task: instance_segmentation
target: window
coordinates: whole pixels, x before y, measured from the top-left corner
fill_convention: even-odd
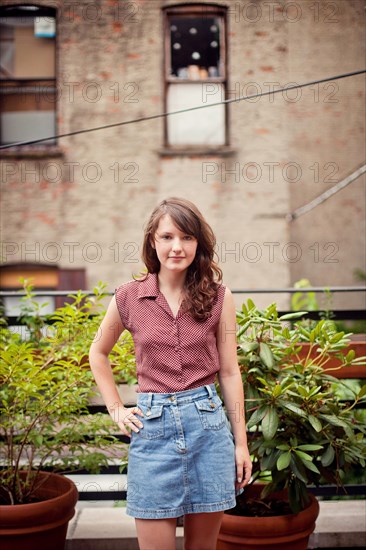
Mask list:
[[[226,96],[226,27],[225,23],[226,7],[206,5],[190,5],[169,7],[165,11],[165,106],[167,112],[223,101]],[[226,127],[226,105],[225,104],[166,117],[165,138],[167,146],[223,145],[227,144]]]
[[[85,289],[86,277],[85,268],[77,268],[73,269],[61,268],[56,265],[33,263],[16,263],[12,264],[2,264],[0,267],[0,290],[5,291],[16,291],[21,290],[20,278],[22,277],[31,281],[34,286],[34,293],[38,290],[47,291]],[[65,303],[73,300],[63,296],[38,296],[34,299],[40,304],[47,304],[42,309],[42,314],[52,313],[57,308]],[[20,297],[16,295],[2,297],[1,301],[5,316],[18,316],[20,311]]]
[[[8,144],[42,138],[56,134],[56,111],[55,46],[56,24],[56,14],[54,9],[29,5],[25,6],[0,7],[0,85],[1,105],[0,110],[1,144]]]

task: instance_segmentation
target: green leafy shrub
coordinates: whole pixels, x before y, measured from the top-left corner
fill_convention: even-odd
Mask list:
[[[47,467],[64,473],[82,469],[97,473],[112,457],[117,458],[122,467],[126,464],[127,446],[115,437],[116,426],[107,414],[88,414],[88,405],[94,383],[91,372],[85,358],[92,339],[97,330],[103,313],[93,316],[93,312],[100,310],[103,293],[103,285],[95,287],[93,296],[89,297],[79,292],[71,296],[72,301],[57,309],[48,319],[51,325],[46,325],[29,283],[24,280],[24,287],[27,293],[22,302],[21,319],[26,325],[26,334],[19,334],[2,322],[0,341],[0,478],[1,482],[0,503],[11,504],[31,502],[38,482],[37,473]],[[115,350],[115,357],[123,356],[124,350]],[[25,479],[19,474],[26,471]]]
[[[249,446],[254,461],[253,480],[269,476],[270,481],[265,487],[262,496],[266,496],[287,487],[291,509],[296,512],[304,508],[308,502],[307,486],[312,484],[331,483],[340,487],[346,471],[353,465],[365,466],[366,453],[365,426],[355,409],[356,404],[366,399],[366,385],[360,387],[347,403],[342,401],[337,390],[342,382],[323,370],[333,355],[341,361],[341,366],[365,365],[365,358],[356,358],[354,351],[348,349],[349,335],[337,330],[333,321],[324,319],[307,328],[300,320],[294,322],[303,312],[278,316],[276,304],[272,304],[261,312],[251,300],[237,313],[238,333],[238,353],[246,399],[246,418],[250,437]],[[300,353],[306,343],[306,353]]]

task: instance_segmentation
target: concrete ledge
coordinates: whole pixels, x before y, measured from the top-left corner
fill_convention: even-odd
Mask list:
[[[366,501],[361,500],[340,501],[320,501],[320,513],[316,524],[316,528],[309,541],[308,549],[327,548],[366,548]]]
[[[126,514],[125,508],[114,508],[112,502],[106,503],[95,503],[79,502],[75,516],[71,521],[69,525],[66,550],[139,550],[136,535],[134,519]],[[353,501],[320,501],[320,513],[317,521],[316,528],[309,541],[308,549],[327,548],[366,548],[366,501],[357,500]],[[177,527],[177,550],[183,550],[183,527]]]

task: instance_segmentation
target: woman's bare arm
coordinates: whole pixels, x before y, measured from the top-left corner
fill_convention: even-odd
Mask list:
[[[232,428],[235,441],[235,451],[237,478],[237,487],[241,488],[249,482],[251,476],[252,466],[247,444],[246,430],[244,412],[244,394],[242,381],[237,359],[236,326],[236,314],[234,301],[230,290],[226,288],[222,312],[216,336],[220,362],[219,381],[225,405]]]
[[[90,347],[89,354],[89,362],[96,382],[109,413],[125,435],[129,435],[126,425],[136,432],[142,427],[142,423],[134,416],[137,414],[144,415],[136,408],[130,409],[126,409],[122,402],[115,383],[109,357],[108,357],[113,348],[124,329],[118,310],[115,297],[113,297],[109,305],[106,313]]]

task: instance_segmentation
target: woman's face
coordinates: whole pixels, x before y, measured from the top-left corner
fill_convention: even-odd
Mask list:
[[[195,257],[197,248],[197,239],[193,236],[182,232],[174,223],[169,214],[165,214],[160,220],[152,244],[156,251],[160,264],[160,269],[178,272],[186,271],[193,261]]]

